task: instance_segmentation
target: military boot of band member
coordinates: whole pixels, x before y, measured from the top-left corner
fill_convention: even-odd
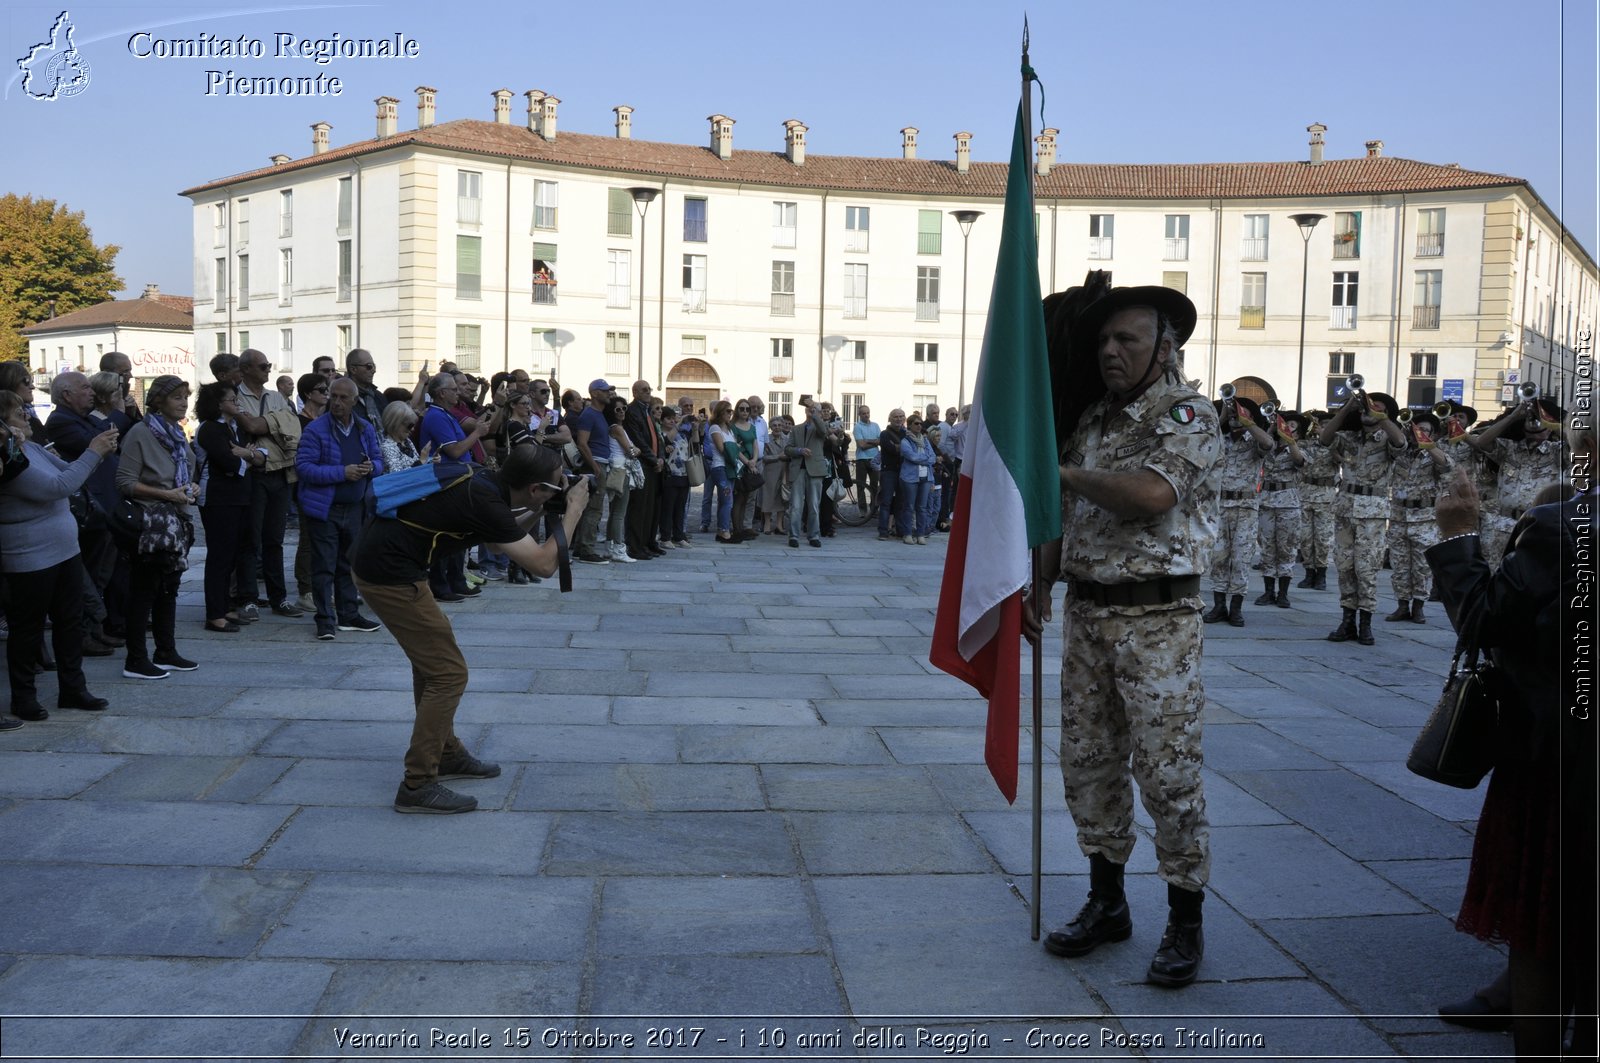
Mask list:
[[[1226,619],[1228,624],[1235,627],[1243,627],[1245,622],[1242,613],[1243,595],[1232,595]]]
[[[1390,622],[1409,621],[1411,614],[1411,608],[1408,599],[1400,599],[1396,610],[1384,618],[1385,622]]]
[[[1327,641],[1340,642],[1348,641],[1356,637],[1356,610],[1347,608],[1343,612],[1343,617],[1339,626],[1327,636]]]
[[[1131,916],[1123,891],[1124,865],[1115,863],[1100,854],[1091,854],[1090,859],[1090,891],[1087,901],[1074,920],[1046,937],[1045,949],[1055,955],[1069,957],[1085,955],[1102,943],[1127,940],[1132,934]]]
[[[1427,619],[1424,613],[1425,603],[1424,599],[1416,598],[1418,599],[1412,599],[1409,618],[1411,622],[1419,624],[1427,624]]]
[[[1197,975],[1203,955],[1202,906],[1205,893],[1168,884],[1169,919],[1159,947],[1152,960],[1147,976],[1148,983],[1171,988],[1189,985]]]
[[[1301,589],[1314,589],[1317,568],[1309,565],[1305,565],[1305,577],[1295,585]]]
[[[1313,589],[1322,590],[1326,590],[1326,584],[1327,566],[1319,566],[1316,571],[1316,579]]]
[[[1263,576],[1264,592],[1252,603],[1258,606],[1275,604],[1277,598],[1273,576]]]
[[[1278,578],[1278,583],[1277,594],[1275,603],[1278,608],[1290,608],[1290,601],[1288,591],[1291,577],[1285,576]]]
[[[1372,612],[1362,609],[1359,613],[1356,638],[1359,644],[1365,646],[1375,645],[1375,639],[1371,631]]]
[[[1227,596],[1225,592],[1214,592],[1214,608],[1203,615],[1203,622],[1208,623],[1218,622],[1226,619],[1228,614],[1227,601]]]

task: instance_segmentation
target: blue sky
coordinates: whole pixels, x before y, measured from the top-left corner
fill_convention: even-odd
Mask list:
[[[972,131],[975,159],[1003,160],[1014,114],[1023,4],[936,0],[788,5],[724,2],[549,4],[492,19],[487,5],[383,2],[345,5],[281,4],[102,3],[69,6],[91,84],[76,97],[45,103],[25,98],[14,62],[47,35],[62,6],[12,2],[1,17],[7,80],[0,115],[8,155],[0,190],[51,197],[85,213],[97,239],[123,246],[118,267],[132,294],[150,281],[175,294],[192,292],[189,208],[179,189],[262,165],[272,153],[308,154],[312,121],[330,121],[335,145],[372,136],[375,96],[398,96],[402,130],[415,125],[414,86],[439,89],[439,118],[491,117],[491,90],[512,88],[514,121],[521,121],[524,90],[537,87],[560,97],[562,130],[609,134],[614,104],[633,105],[635,138],[700,144],[708,140],[706,116],[719,111],[736,118],[735,146],[781,151],[784,119],[804,120],[811,154],[898,155],[900,127],[919,126],[923,157],[950,157],[956,130]],[[1060,127],[1062,161],[1188,162],[1301,159],[1307,154],[1307,124],[1326,123],[1329,157],[1359,156],[1367,139],[1384,139],[1387,154],[1526,177],[1592,253],[1596,248],[1597,35],[1594,0],[1530,0],[1519,7],[1485,0],[1350,0],[1330,7],[1247,0],[1125,0],[1120,4],[1036,1],[1030,8],[1033,62],[1045,85],[1045,124]],[[371,38],[400,32],[419,42],[421,57],[404,60],[337,60],[325,66],[270,56],[274,32]],[[267,42],[268,59],[135,59],[127,39],[141,29],[161,37],[244,34]],[[345,85],[339,97],[285,99],[206,96],[206,69],[231,69],[244,76],[334,75]]]

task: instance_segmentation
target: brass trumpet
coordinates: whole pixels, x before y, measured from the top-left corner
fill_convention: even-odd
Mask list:
[[[1231,402],[1235,399],[1236,393],[1236,387],[1230,382],[1224,382],[1219,389],[1219,397],[1224,402]]]
[[[1271,399],[1261,404],[1260,409],[1262,416],[1270,422],[1275,416],[1278,410],[1278,404]]]
[[[1396,423],[1402,428],[1407,427],[1411,424],[1415,417],[1414,411],[1409,406],[1400,410],[1396,418]]]
[[[1353,392],[1361,392],[1364,388],[1365,383],[1364,378],[1361,374],[1351,374],[1347,379],[1345,386],[1348,391]]]
[[[1446,399],[1435,404],[1431,409],[1433,415],[1442,422],[1453,415],[1453,404]]]
[[[1529,381],[1518,386],[1516,394],[1520,402],[1530,402],[1537,401],[1540,396],[1540,389],[1538,383]]]

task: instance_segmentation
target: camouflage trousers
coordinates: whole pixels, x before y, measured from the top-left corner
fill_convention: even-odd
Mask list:
[[[1396,596],[1402,603],[1410,599],[1427,599],[1432,591],[1431,569],[1424,557],[1425,550],[1440,541],[1437,527],[1430,508],[1428,519],[1406,521],[1391,519],[1388,529],[1388,547],[1390,556],[1392,585]]]
[[[1292,577],[1298,549],[1302,517],[1300,508],[1275,508],[1262,507],[1259,514],[1258,539],[1264,576]]]
[[[1334,492],[1327,490],[1323,495],[1307,495],[1302,488],[1301,520],[1299,532],[1301,557],[1306,567],[1327,567],[1332,553],[1334,534]]]
[[[1517,520],[1501,514],[1483,513],[1480,517],[1480,550],[1491,571],[1499,567]]]
[[[1257,507],[1242,505],[1221,509],[1221,524],[1214,550],[1210,574],[1213,592],[1244,595],[1249,589],[1251,571],[1259,556]]]
[[[1201,676],[1202,625],[1198,598],[1188,598],[1177,606],[1111,610],[1069,598],[1063,611],[1062,718],[1060,757],[1067,804],[1076,826],[1079,846],[1086,856],[1099,852],[1118,864],[1126,864],[1134,847],[1132,781],[1137,781],[1143,805],[1154,822],[1160,877],[1169,883],[1197,891],[1208,881],[1210,867],[1209,834],[1201,777],[1203,688]]]
[[[1386,539],[1386,517],[1353,517],[1340,512],[1335,521],[1334,553],[1338,576],[1341,608],[1374,611],[1377,605],[1377,580],[1381,568]]]

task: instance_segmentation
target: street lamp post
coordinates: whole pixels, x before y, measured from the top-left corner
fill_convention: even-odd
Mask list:
[[[638,186],[627,189],[636,207],[640,220],[640,284],[638,344],[638,374],[636,379],[645,380],[644,367],[644,354],[645,306],[644,285],[646,266],[647,229],[644,225],[648,207],[659,193],[659,189],[646,186]],[[657,381],[659,387],[663,382]]]
[[[1300,330],[1299,353],[1297,361],[1297,375],[1295,409],[1303,412],[1303,378],[1307,299],[1309,240],[1314,229],[1326,216],[1314,213],[1303,213],[1290,216],[1298,227],[1303,239],[1302,303],[1300,318]]]
[[[957,222],[963,236],[963,276],[961,322],[961,338],[958,385],[958,409],[965,405],[965,368],[967,321],[968,253],[970,231],[975,221],[984,212],[972,210],[959,210],[950,212]]]

